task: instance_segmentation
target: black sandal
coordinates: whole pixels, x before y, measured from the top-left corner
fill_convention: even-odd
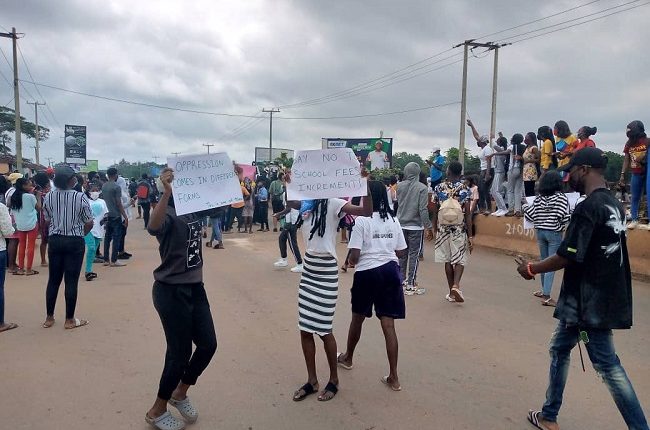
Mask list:
[[[316,393],[317,390],[314,387],[311,383],[307,383],[304,385],[298,390],[294,393],[293,400],[296,401],[301,401],[303,400],[310,395]],[[301,389],[303,392],[302,396],[300,393]]]
[[[324,393],[331,392],[333,395],[329,398],[324,398],[321,396],[317,397],[319,401],[328,401],[333,399],[336,395],[338,391],[338,387],[334,384],[332,382],[328,382],[323,392]]]

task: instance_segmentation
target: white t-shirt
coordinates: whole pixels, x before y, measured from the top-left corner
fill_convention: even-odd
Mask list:
[[[299,211],[295,209],[291,209],[291,211],[285,215],[285,223],[290,224],[295,224],[299,219]]]
[[[394,251],[406,249],[407,247],[400,223],[397,219],[389,216],[387,220],[382,220],[380,214],[376,212],[370,217],[356,217],[355,223],[348,246],[349,249],[360,249],[360,258],[355,270],[358,271],[369,270],[383,265],[392,261],[399,261]]]
[[[368,158],[371,164],[371,170],[382,169],[386,167],[387,155],[385,152],[381,151],[377,152],[378,151],[373,151],[369,153]]]
[[[93,214],[94,222],[93,226],[91,230],[91,234],[96,238],[103,239],[105,235],[105,226],[101,225],[101,221],[108,212],[107,205],[103,199],[99,199],[95,200],[91,200],[90,203],[91,210]]]
[[[329,198],[328,202],[325,231],[323,237],[319,237],[318,232],[314,233],[313,238],[309,241],[310,232],[313,227],[312,225],[313,213],[309,214],[305,219],[301,228],[303,234],[303,238],[307,251],[314,254],[319,255],[329,254],[337,259],[336,246],[337,229],[340,220],[345,214],[341,212],[342,208],[349,202],[339,198]]]
[[[483,170],[488,170],[488,164],[487,157],[493,154],[494,151],[488,146],[490,145],[486,145],[483,149],[482,147],[479,157],[480,161],[480,169]]]

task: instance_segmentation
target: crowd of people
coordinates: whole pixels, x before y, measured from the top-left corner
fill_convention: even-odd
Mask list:
[[[143,217],[144,228],[158,240],[161,263],[154,271],[153,298],[167,341],[165,363],[155,401],[144,418],[157,429],[181,429],[198,418],[198,410],[187,394],[216,353],[217,339],[203,280],[202,237],[208,249],[224,249],[224,234],[240,233],[269,232],[269,209],[274,233],[278,232],[279,259],[273,264],[278,270],[287,267],[289,250],[297,263],[290,271],[301,274],[298,284],[298,325],[307,374],[306,382],[294,392],[293,401],[301,401],[318,392],[318,401],[334,400],[339,390],[339,368],[352,371],[364,321],[375,312],[385,337],[389,373],[379,379],[393,391],[403,390],[398,373],[398,339],[394,322],[406,316],[405,296],[423,295],[427,291],[417,282],[425,241],[434,241],[434,262],[443,264],[447,283],[444,300],[458,305],[466,300],[461,280],[473,249],[477,214],[523,217],[535,227],[541,261],[518,260],[518,272],[525,280],[541,277],[541,288],[532,294],[553,309],[559,323],[551,341],[550,381],[543,408],[530,410],[527,420],[541,430],[556,430],[571,350],[582,340],[597,371],[602,375],[630,429],[649,429],[643,411],[615,351],[610,330],[632,327],[631,279],[625,228],[639,228],[639,207],[644,183],[648,180],[646,156],[647,138],[641,121],[629,123],[620,187],[626,186],[627,170],[631,170],[631,215],[603,179],[608,157],[592,141],[596,127],[581,127],[575,137],[564,120],[525,134],[515,133],[509,141],[500,133],[494,143],[467,121],[480,149],[481,175],[463,175],[463,164],[440,155],[440,147],[433,148],[428,177],[418,163],[408,163],[399,177],[378,177],[377,171],[362,164],[362,174],[369,180],[366,194],[358,197],[295,201],[286,199],[291,170],[248,178],[236,164],[243,200],[228,206],[180,216],[176,214],[172,186],[174,171],[166,167],[156,181],[147,175],[126,181],[115,168],[83,177],[64,165],[27,178],[16,172],[0,179],[0,310],[0,332],[17,328],[17,324],[4,322],[4,273],[28,277],[40,274],[33,266],[37,239],[40,234],[41,267],[49,267],[44,328],[53,327],[56,298],[62,281],[65,285],[65,330],[86,326],[89,320],[76,318],[77,286],[83,269],[86,281],[98,278],[92,264],[123,268],[132,256],[125,248],[130,219]],[[339,289],[339,274],[353,268],[351,319],[344,352],[339,353],[332,328]],[[316,370],[315,334],[322,340],[329,367],[328,381],[321,389]],[[565,270],[557,302],[551,296],[555,271]],[[339,231],[348,249],[344,260],[336,253]],[[569,189],[580,194],[580,203],[572,208],[566,193]],[[168,404],[180,411],[182,421],[167,410]],[[302,232],[304,253],[299,252],[298,231]]]

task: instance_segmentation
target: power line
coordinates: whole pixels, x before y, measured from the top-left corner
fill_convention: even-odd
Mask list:
[[[276,119],[291,120],[321,120],[344,119],[351,119],[384,116],[401,114],[414,112],[428,110],[455,105],[460,103],[460,101],[456,101],[448,103],[411,109],[389,112],[378,113],[372,114],[368,114],[345,116],[316,117],[283,117],[277,116]]]
[[[504,39],[500,39],[499,42],[515,39],[519,37],[558,27],[570,23],[572,25],[558,29],[559,30],[550,31],[536,36],[514,41],[510,43],[516,43],[523,40],[527,40],[547,34],[591,22],[603,18],[620,13],[646,5],[650,2],[648,2],[612,13],[604,15],[600,17],[575,24],[574,23],[583,19],[602,14],[604,12],[621,8],[632,4],[637,3],[642,0],[634,0],[619,5],[610,7],[599,11],[568,20],[562,22],[521,33]]]
[[[524,23],[502,30],[474,38],[474,40],[483,39],[512,30],[516,29],[532,24],[543,21],[562,14],[573,11],[586,6],[602,1],[603,0],[592,0],[592,1],[582,4],[576,6],[553,14]]]
[[[57,124],[59,128],[63,128],[52,111],[50,107],[46,102],[45,98],[39,90],[38,86],[34,85],[34,87],[44,103],[47,110],[56,124]],[[25,57],[21,49],[19,44],[16,44],[21,57],[29,76],[32,81],[35,81],[27,62]]]

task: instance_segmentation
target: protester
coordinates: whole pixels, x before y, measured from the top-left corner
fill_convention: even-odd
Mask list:
[[[444,165],[446,161],[445,157],[440,154],[440,147],[433,147],[432,151],[433,153],[432,159],[426,159],[427,163],[430,167],[430,176],[431,182],[430,187],[434,188],[442,181],[444,174]]]
[[[476,234],[476,229],[475,218],[478,214],[478,203],[479,199],[478,184],[478,177],[475,175],[468,175],[463,182],[467,187],[470,193],[470,212],[472,216],[472,230],[470,236],[475,238]]]
[[[118,254],[120,247],[120,242],[123,237],[122,231],[128,224],[128,218],[124,207],[122,203],[122,191],[120,187],[116,182],[118,178],[118,173],[116,168],[109,168],[107,171],[108,181],[102,186],[102,197],[106,204],[108,209],[104,246],[104,265],[114,267],[122,267],[127,265],[123,262],[118,260]],[[113,246],[111,247],[111,241]]]
[[[366,158],[366,162],[370,164],[370,170],[371,172],[378,169],[383,169],[388,167],[388,156],[383,150],[383,141],[380,139],[375,142],[375,147],[374,151],[370,152]]]
[[[15,323],[9,323],[4,320],[5,306],[5,299],[4,292],[5,278],[7,267],[7,255],[5,238],[13,234],[14,230],[8,208],[4,203],[0,202],[0,333],[17,328],[19,326]]]
[[[40,247],[41,267],[47,267],[48,265],[46,257],[47,253],[47,246],[49,237],[47,224],[45,221],[42,208],[38,212],[38,228],[40,236]],[[35,194],[36,192],[41,193],[41,201],[51,189],[49,178],[44,172],[40,172],[33,176]]]
[[[572,133],[566,121],[560,120],[555,123],[553,133],[556,137],[555,141],[558,161],[558,166],[561,167],[569,163],[571,156],[573,153],[577,138]]]
[[[405,303],[401,283],[401,276],[398,264],[398,255],[407,253],[407,245],[399,221],[395,220],[390,212],[388,198],[381,183],[371,180],[369,187],[373,204],[373,214],[369,217],[357,217],[348,248],[351,252],[349,260],[357,266],[351,291],[352,299],[352,320],[349,328],[346,352],[337,356],[338,365],[350,371],[353,367],[354,352],[360,339],[364,318],[371,318],[373,305],[384,334],[389,365],[389,374],[380,380],[396,392],[401,390],[397,369],[398,355],[398,340],[395,330],[394,319],[405,319]]]
[[[225,233],[232,233],[232,225],[236,217],[238,226],[238,232],[241,233],[241,228],[244,227],[244,232],[246,232],[246,225],[244,221],[243,214],[243,210],[245,205],[245,201],[248,196],[252,200],[252,195],[242,183],[243,170],[238,165],[235,170],[239,177],[240,181],[240,185],[244,201],[238,202],[231,204],[230,216],[228,219],[227,228],[225,229]]]
[[[578,130],[577,135],[578,140],[574,147],[574,153],[583,148],[588,147],[596,147],[595,142],[590,138],[597,133],[597,127],[583,126]]]
[[[330,376],[328,383],[318,397],[319,401],[329,401],[338,393],[337,351],[336,340],[332,331],[332,326],[338,293],[338,278],[336,244],[336,229],[338,222],[346,213],[357,216],[370,216],[372,212],[372,199],[367,195],[362,198],[362,206],[356,206],[342,199],[334,198],[304,202],[307,207],[301,214],[304,226],[302,230],[306,250],[303,262],[303,270],[299,287],[299,326],[303,353],[308,374],[307,382],[294,393],[293,400],[299,402],[320,389],[316,373],[314,333],[322,339],[329,366]],[[301,209],[298,205],[292,202],[293,209]]]
[[[631,219],[627,226],[628,229],[633,229],[639,227],[639,208],[646,180],[648,141],[643,122],[637,120],[630,123],[627,126],[626,134],[628,138],[624,148],[624,154],[625,156],[619,182],[620,186],[625,187],[626,184],[625,175],[629,169],[631,173],[630,181],[631,201],[630,211],[631,215]],[[646,195],[649,196],[648,191],[646,187]],[[647,201],[650,203],[650,196]],[[650,210],[650,204],[647,209]]]
[[[17,260],[19,240],[17,231],[15,231],[13,235],[7,236],[5,238],[7,246],[8,267],[7,271],[11,274],[15,274],[18,270]],[[13,172],[7,178],[10,185],[5,194],[5,201],[8,208],[11,204],[11,197],[16,190],[14,186],[17,180],[23,178],[22,174]],[[14,216],[10,209],[10,215],[13,221]]]
[[[490,138],[486,135],[479,135],[479,134],[471,120],[467,120],[467,125],[471,128],[473,135],[477,141],[477,145],[480,149],[479,157],[480,163],[479,190],[479,210],[485,214],[489,214],[491,209],[491,203],[490,192],[493,176],[494,178],[494,166],[488,157],[492,155],[493,151],[489,144]]]
[[[354,226],[355,220],[355,216],[347,214],[339,222],[339,227],[345,240],[340,242],[345,244],[349,243],[348,236],[351,236]],[[349,261],[350,253],[349,249],[344,262],[341,268],[342,273],[347,273],[348,268],[354,268],[355,266]],[[361,203],[361,197],[356,196],[350,199],[345,199],[350,201],[352,205],[359,206]]]
[[[278,213],[284,210],[284,199],[285,193],[284,174],[280,172],[276,180],[272,181],[268,190],[271,200],[273,213]],[[273,231],[277,232],[278,219],[274,218],[272,219],[273,227]]]
[[[389,195],[391,200],[391,208],[393,212],[393,214],[396,214],[398,209],[397,191],[397,187],[398,181],[397,177],[393,175],[393,176],[390,177],[390,191]]]
[[[100,246],[105,234],[105,229],[106,217],[108,213],[108,209],[104,200],[100,198],[100,190],[98,184],[92,184],[88,194],[90,198],[90,206],[94,223],[91,231],[86,234],[84,238],[87,249],[86,256],[85,277],[86,281],[91,281],[99,276],[93,270],[93,264],[96,257],[96,253]]]
[[[148,231],[158,239],[161,264],[154,271],[153,302],[162,324],[167,343],[164,368],[155,402],[145,417],[146,422],[160,430],[179,430],[184,428],[184,423],[172,415],[167,409],[168,403],[177,409],[186,422],[193,423],[198,419],[198,410],[187,395],[188,390],[208,366],[217,348],[217,342],[212,315],[203,282],[203,265],[201,241],[201,223],[205,215],[196,213],[177,216],[172,194],[173,170],[168,168],[162,171],[160,179],[164,188],[160,201],[151,214]],[[197,346],[192,354],[192,343]]]
[[[13,216],[14,216],[19,243],[18,248],[18,269],[15,275],[24,275],[28,276],[35,275],[39,272],[32,269],[35,250],[35,244],[38,234],[38,213],[41,209],[42,197],[39,191],[36,195],[32,193],[34,189],[31,181],[25,178],[21,178],[16,181],[14,186],[16,190],[12,195],[10,205]]]
[[[462,166],[459,162],[453,161],[448,165],[446,181],[440,184],[434,189],[433,198],[434,205],[433,218],[433,225],[436,232],[435,251],[435,262],[440,263],[445,263],[445,271],[449,289],[446,299],[450,302],[465,302],[460,283],[468,258],[468,252],[472,252],[474,236],[469,234],[473,229],[471,206],[471,198],[469,189],[461,182]]]
[[[250,178],[246,177],[243,180],[243,185],[247,192],[248,193],[243,193],[244,202],[244,206],[242,210],[242,215],[244,223],[244,233],[248,232],[249,234],[253,233],[252,229],[253,223],[254,209],[254,205],[253,196],[255,192],[255,187],[256,185]]]
[[[526,148],[523,154],[523,169],[522,176],[523,178],[525,197],[531,197],[535,195],[535,185],[539,178],[540,172],[540,152],[537,146],[537,141],[536,134],[532,132],[528,132],[523,140]]]
[[[511,139],[510,160],[508,173],[507,188],[508,206],[509,210],[506,216],[511,216],[522,217],[521,213],[522,199],[524,195],[523,187],[522,166],[523,155],[525,151],[525,147],[522,143],[524,139],[522,135],[518,133],[513,135]]]
[[[497,139],[493,154],[487,157],[494,166],[494,176],[491,180],[492,184],[490,192],[492,197],[495,201],[496,205],[496,211],[490,214],[494,216],[501,217],[508,213],[508,209],[504,198],[501,192],[502,187],[506,180],[506,156],[510,154],[510,152],[507,148],[508,144],[507,138],[502,136]],[[489,179],[486,175],[486,179]]]
[[[428,187],[419,181],[419,175],[421,171],[420,165],[414,162],[410,162],[404,167],[405,180],[399,183],[397,189],[397,195],[399,204],[397,214],[408,248],[408,252],[402,255],[399,260],[402,277],[405,287],[403,293],[410,296],[415,294],[422,295],[427,291],[423,288],[417,288],[415,284],[419,262],[419,258],[425,236],[427,240],[432,240],[433,236],[432,226],[428,210]]]
[[[133,257],[131,253],[126,252],[125,248],[126,244],[126,238],[128,231],[128,221],[132,219],[131,209],[134,205],[134,200],[129,195],[128,187],[125,179],[120,175],[115,183],[120,187],[122,204],[125,211],[125,216],[122,221],[121,238],[119,242],[118,255],[118,259],[123,260],[127,260]]]
[[[208,211],[208,215],[212,229],[211,234],[210,240],[206,243],[206,247],[217,249],[224,249],[222,237],[222,223],[225,213],[225,207],[219,207]]]
[[[54,311],[60,285],[65,276],[65,296],[66,308],[64,329],[72,329],[87,325],[87,320],[75,318],[75,313],[78,289],[78,282],[83,262],[85,248],[83,237],[93,228],[93,217],[88,200],[85,195],[74,190],[77,180],[73,170],[67,166],[60,166],[55,169],[54,189],[48,193],[43,202],[43,208],[46,220],[49,225],[49,244],[48,255],[50,263],[48,282],[46,292],[46,311],[47,315],[43,327],[48,329],[55,324]]]
[[[569,371],[571,351],[579,341],[583,341],[594,368],[608,388],[629,429],[648,429],[647,422],[635,392],[615,351],[612,329],[629,329],[632,325],[632,299],[631,276],[626,240],[625,211],[608,189],[604,174],[607,164],[607,157],[600,149],[586,148],[577,152],[560,170],[567,173],[570,186],[576,191],[588,197],[574,209],[566,235],[556,254],[538,262],[529,262],[520,257],[517,261],[519,274],[526,280],[534,279],[535,275],[564,269],[564,277],[559,299],[554,315],[559,321],[550,343],[551,362],[546,400],[541,410],[529,410],[528,421],[540,430],[558,430],[557,417],[562,404],[564,390]]]
[[[257,231],[264,232],[269,232],[268,215],[268,203],[269,193],[266,187],[266,181],[262,179],[257,184],[257,202],[258,210],[260,218],[260,229]]]
[[[279,268],[283,268],[288,266],[287,255],[287,242],[296,262],[296,266],[290,269],[292,273],[302,273],[303,269],[303,260],[299,248],[297,238],[298,223],[300,216],[299,211],[288,205],[281,211],[273,214],[273,218],[277,220],[284,217],[284,226],[279,236],[280,259],[274,263],[274,267]]]
[[[525,205],[523,209],[525,219],[534,225],[541,258],[543,260],[550,256],[555,255],[562,241],[563,232],[570,219],[570,210],[568,198],[562,191],[562,177],[558,172],[550,171],[542,176],[539,186],[539,194],[531,205]],[[548,272],[541,275],[542,289],[533,293],[534,296],[541,298],[544,306],[556,306],[556,302],[551,297],[554,276],[555,272]]]
[[[150,217],[151,205],[150,197],[153,193],[153,189],[148,176],[146,172],[141,175],[141,180],[136,184],[135,191],[135,197],[137,197],[137,202],[139,210],[141,209],[144,222],[144,228],[147,229]]]
[[[548,126],[543,126],[538,129],[537,140],[542,141],[540,152],[540,165],[542,173],[543,173],[553,168],[557,167],[556,151],[555,138],[552,129]]]

